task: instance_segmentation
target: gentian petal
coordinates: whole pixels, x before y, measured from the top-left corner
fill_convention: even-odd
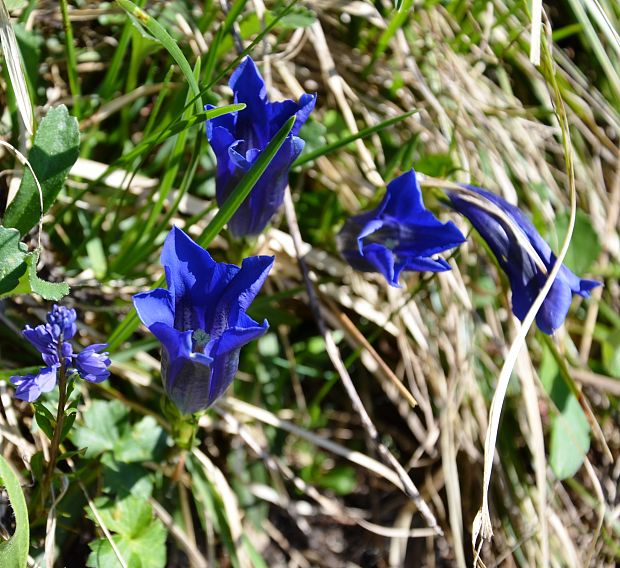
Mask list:
[[[395,260],[392,251],[378,243],[372,243],[363,247],[362,252],[363,257],[373,266],[374,270],[381,273],[386,279],[391,286],[398,287],[402,287],[398,283],[398,278],[399,274],[395,272]]]
[[[270,124],[271,134],[275,135],[277,132],[291,116],[296,116],[296,120],[290,133],[291,136],[297,136],[302,126],[306,122],[316,103],[317,94],[303,94],[298,103],[291,100],[280,101],[269,103],[268,111],[270,118]]]
[[[250,193],[229,221],[228,227],[234,236],[256,236],[262,232],[283,202],[284,194],[288,181],[288,175],[291,165],[300,154],[303,149],[304,143],[302,139],[289,136],[284,142],[259,179]],[[218,203],[223,203],[234,187],[226,187],[217,192]]]
[[[265,334],[269,326],[266,320],[260,326],[243,313],[243,326],[236,327],[227,329],[214,343],[211,349],[214,359],[211,383],[209,393],[210,404],[219,398],[225,391],[231,383],[237,371],[240,351],[243,346],[252,341],[257,339]]]
[[[170,292],[164,289],[160,288],[138,294],[133,297],[133,303],[140,319],[146,327],[150,328],[154,323],[163,323],[170,327],[174,327],[174,302]]]
[[[213,336],[220,336],[228,328],[237,326],[240,318],[259,292],[276,258],[272,256],[257,256],[244,259],[240,270],[227,286],[214,309],[214,315],[209,327]]]
[[[222,394],[236,374],[241,346],[265,333],[267,322],[260,325],[244,313],[263,284],[274,261],[274,257],[251,257],[244,260],[241,267],[215,262],[206,251],[193,242],[182,230],[173,228],[166,240],[162,260],[166,270],[170,291],[160,289],[136,295],[134,301],[140,317],[162,344],[162,378],[166,392],[182,413],[193,413],[207,408]],[[191,313],[190,322],[185,315]]]
[[[518,319],[523,320],[543,287],[556,261],[555,255],[529,219],[516,207],[495,194],[474,186],[464,185],[462,191],[448,191],[448,196],[454,209],[466,217],[486,242],[509,279],[512,292],[512,311]],[[581,279],[564,265],[560,269],[536,317],[537,326],[546,334],[553,334],[563,323],[569,310],[573,293],[588,297],[591,289],[602,283],[596,281]],[[494,205],[499,211],[493,209],[488,204]]]
[[[228,227],[232,234],[238,237],[255,236],[261,233],[282,204],[290,167],[303,149],[304,142],[296,136],[316,104],[316,95],[303,94],[298,103],[291,100],[270,103],[264,81],[252,59],[248,56],[232,74],[229,84],[234,94],[234,101],[247,104],[245,109],[208,120],[206,128],[207,136],[217,158],[216,197],[221,207],[241,179],[285,122],[292,116],[296,117],[292,130],[271,162],[246,199],[237,210],[229,222]],[[207,105],[208,110],[214,107]]]
[[[431,258],[436,254],[459,245],[466,240],[459,229],[451,222],[442,223],[424,206],[420,187],[414,170],[409,170],[388,184],[386,194],[376,209],[353,217],[347,220],[338,236],[338,248],[349,264],[358,270],[382,273],[391,286],[399,287],[398,279],[402,271],[431,271],[438,272],[451,269],[449,264],[442,259]]]
[[[194,330],[204,328],[205,324],[204,320],[205,308],[216,301],[223,289],[239,269],[234,266],[215,262],[206,250],[194,243],[192,239],[177,227],[173,227],[165,241],[161,257],[161,261],[165,268],[168,285],[174,304],[175,327],[180,330]]]

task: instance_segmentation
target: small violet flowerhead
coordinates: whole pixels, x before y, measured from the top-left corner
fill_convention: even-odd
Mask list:
[[[461,190],[450,190],[448,194],[452,207],[467,218],[489,246],[503,271],[507,274],[512,290],[512,311],[518,319],[523,320],[543,286],[556,261],[556,257],[547,243],[541,236],[532,223],[519,209],[495,194],[477,187],[464,185]],[[536,317],[536,322],[541,331],[547,334],[552,334],[563,324],[571,304],[573,293],[588,298],[592,289],[602,284],[598,281],[579,278],[563,264]]]
[[[107,352],[100,352],[107,347],[107,344],[93,344],[83,349],[75,358],[75,368],[83,379],[93,383],[99,383],[109,377],[110,373],[107,368],[111,363]]]
[[[345,223],[338,236],[338,246],[341,253],[350,265],[358,270],[366,272],[381,272],[391,286],[399,287],[398,280],[402,271],[424,271],[439,272],[449,270],[450,266],[444,259],[434,256],[443,251],[456,247],[465,241],[465,237],[452,222],[441,223],[424,205],[420,187],[414,170],[410,170],[389,183],[384,198],[376,209],[350,218]]]
[[[246,314],[246,310],[261,288],[274,262],[274,257],[260,256],[246,258],[240,267],[214,261],[207,251],[195,243],[180,229],[173,227],[166,239],[160,260],[165,269],[168,289],[157,289],[134,296],[134,305],[141,320],[162,344],[162,378],[166,392],[182,413],[189,414],[208,408],[220,397],[231,383],[237,371],[240,351],[243,346],[263,335],[269,327],[266,320],[260,325]]]
[[[99,382],[110,376],[107,367],[110,363],[106,353],[94,353],[105,348],[108,344],[100,344],[92,345],[76,355],[69,340],[73,338],[77,330],[76,323],[77,315],[74,309],[67,308],[63,306],[54,305],[47,315],[47,323],[39,325],[34,328],[26,325],[23,331],[25,338],[39,351],[46,366],[40,369],[37,374],[28,374],[24,376],[14,376],[9,379],[16,386],[15,397],[30,402],[37,400],[42,393],[49,392],[56,386],[58,370],[63,366],[67,375],[77,371],[86,380],[93,382]]]
[[[290,133],[248,196],[229,221],[228,226],[234,236],[255,236],[260,234],[282,204],[290,167],[304,147],[304,141],[297,135],[316,104],[316,95],[303,94],[298,104],[292,100],[270,102],[264,81],[252,59],[248,56],[232,74],[229,85],[234,92],[234,103],[245,103],[247,108],[208,120],[206,124],[206,134],[217,159],[216,192],[217,203],[221,206],[234,189],[242,177],[251,167],[281,127],[294,115],[296,120]],[[206,105],[207,111],[216,107]]]

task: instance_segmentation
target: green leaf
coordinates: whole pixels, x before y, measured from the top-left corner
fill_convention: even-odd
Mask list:
[[[576,398],[571,393],[567,398],[560,414],[557,415],[553,421],[550,445],[550,464],[557,478],[562,480],[573,476],[580,468],[590,447],[590,429],[587,419]]]
[[[301,5],[297,5],[287,14],[280,19],[280,23],[283,27],[292,29],[303,28],[313,25],[316,20],[316,14],[311,10]],[[267,20],[271,20],[272,15],[269,11]]]
[[[154,517],[151,505],[143,498],[129,496],[120,501],[97,500],[96,504],[102,520],[108,529],[116,533],[113,537],[114,542],[129,568],[164,568],[166,564],[166,540],[167,532],[162,522]],[[106,539],[99,539],[89,544],[92,552],[87,561],[87,567],[113,567],[119,564],[110,544]],[[89,509],[88,514],[91,519],[95,520]]]
[[[569,249],[564,261],[565,264],[578,275],[588,272],[598,257],[601,251],[601,245],[599,241],[597,233],[593,229],[591,219],[582,210],[577,210],[574,230]],[[568,226],[569,214],[556,217],[555,226],[558,242],[558,248],[564,240]]]
[[[552,422],[549,454],[550,454],[549,462],[557,478],[561,480],[573,476],[580,468],[589,449],[590,443],[590,428],[586,417],[576,397],[570,391],[562,377],[558,366],[549,348],[545,346],[539,374],[540,378],[546,391],[558,410],[558,414],[553,417]]]
[[[10,465],[5,458],[0,455],[0,484],[6,488],[13,511],[15,515],[16,528],[15,532],[9,540],[0,542],[0,566],[20,568],[27,566],[29,546],[29,528],[28,513],[24,496],[17,476]]]
[[[45,414],[35,411],[35,418],[37,425],[46,436],[51,440],[53,436],[54,426],[54,422],[49,420],[49,419]]]
[[[155,144],[161,144],[171,137],[184,131],[198,124],[229,113],[244,110],[246,106],[243,102],[212,109],[208,111],[201,112],[194,115],[187,119],[177,120],[162,130],[140,141],[137,146],[122,156],[116,163],[120,165],[130,162]]]
[[[21,277],[18,287],[11,293],[16,294],[24,294],[35,293],[47,300],[58,301],[68,294],[70,290],[69,285],[64,282],[54,283],[43,280],[37,275],[36,268],[41,251],[37,249],[26,255],[25,261],[28,268],[27,272]]]
[[[26,245],[20,242],[20,234],[16,229],[0,226],[0,297],[7,295],[13,291],[18,286],[20,278],[26,271],[25,257],[28,254]]]
[[[102,456],[101,461],[103,465],[103,483],[102,488],[104,492],[116,495],[122,498],[129,495],[132,495],[143,498],[147,498],[152,495],[154,483],[153,480],[154,475],[147,469],[136,463],[123,463],[117,462],[111,454],[107,453]]]
[[[18,193],[7,209],[3,221],[5,226],[17,228],[23,236],[37,224],[42,214],[48,211],[58,195],[69,172],[79,155],[79,127],[76,119],[70,116],[66,107],[62,105],[50,110],[41,122],[28,157],[30,163],[41,185],[43,196],[43,211],[41,211],[39,192],[32,174],[29,169],[25,170]]]
[[[152,416],[147,416],[143,418],[129,430],[115,443],[114,456],[119,462],[135,462],[152,461],[157,460],[163,457],[162,453],[166,446],[167,435],[163,429]]]
[[[36,267],[40,254],[39,250],[28,252],[25,244],[20,241],[20,234],[18,230],[13,228],[7,228],[0,226],[0,298],[10,295],[30,293],[37,293],[45,299],[58,301],[69,292],[69,286],[65,283],[50,283],[39,278],[36,272]]]
[[[108,402],[96,399],[84,413],[84,424],[75,428],[71,435],[72,442],[79,448],[86,448],[85,457],[92,458],[104,452],[113,450],[121,435],[121,429],[128,418],[128,409],[119,401]]]

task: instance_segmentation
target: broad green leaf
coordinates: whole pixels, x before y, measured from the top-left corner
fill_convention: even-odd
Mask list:
[[[6,488],[15,517],[16,527],[15,532],[9,540],[0,542],[0,566],[5,567],[25,568],[27,565],[29,546],[29,528],[28,513],[23,492],[20,485],[19,480],[12,468],[5,458],[0,455],[0,485]]]
[[[539,374],[541,381],[547,393],[559,412],[552,419],[549,462],[557,478],[561,480],[573,476],[580,468],[589,449],[590,443],[590,428],[586,417],[575,395],[571,393],[561,375],[560,370],[549,348],[545,346]]]
[[[70,288],[68,284],[64,282],[54,283],[43,280],[37,275],[36,268],[41,251],[37,249],[27,254],[25,260],[28,270],[22,276],[17,287],[11,294],[24,294],[35,293],[48,300],[58,301],[69,293]]]
[[[284,27],[292,29],[304,28],[313,25],[316,20],[316,13],[302,5],[297,5],[287,14],[280,19],[280,24]],[[268,14],[268,19],[273,16],[269,11]]]
[[[153,461],[162,458],[162,452],[166,447],[166,443],[167,435],[163,429],[152,416],[146,416],[125,433],[115,444],[114,457],[120,462],[134,462]]]
[[[573,395],[569,394],[561,411],[553,420],[550,445],[550,464],[557,478],[562,480],[573,476],[580,468],[590,447],[590,428],[586,417],[577,400]]]
[[[103,465],[103,483],[102,488],[104,492],[117,495],[121,498],[130,495],[132,495],[143,498],[147,498],[151,496],[154,484],[153,480],[154,474],[149,470],[136,463],[123,463],[116,461],[110,453],[102,455],[101,462]]]
[[[108,529],[116,533],[113,539],[128,568],[164,568],[166,564],[166,550],[165,543],[167,534],[162,522],[154,517],[151,505],[145,499],[132,496],[128,496],[121,501],[97,500],[96,504],[102,520]],[[89,544],[91,551],[86,566],[104,568],[119,566],[118,561],[110,544],[106,539],[99,539]],[[88,510],[89,517],[94,520],[92,513]]]
[[[28,156],[29,161],[41,185],[43,193],[43,212],[41,210],[39,193],[30,169],[25,170],[18,193],[7,209],[3,221],[5,226],[17,228],[23,236],[37,224],[42,214],[48,211],[58,195],[69,172],[79,155],[79,130],[77,120],[69,114],[66,106],[62,105],[50,110],[41,122],[34,139],[34,144]]]
[[[76,427],[70,436],[73,442],[78,448],[86,448],[85,457],[93,458],[107,450],[112,451],[121,435],[120,431],[127,419],[128,409],[119,401],[108,402],[100,400],[94,400],[92,404],[84,413],[84,424]]]
[[[0,297],[7,295],[11,292],[18,286],[20,278],[26,271],[27,267],[25,262],[25,258],[28,253],[26,245],[20,242],[20,234],[16,229],[0,226]]]

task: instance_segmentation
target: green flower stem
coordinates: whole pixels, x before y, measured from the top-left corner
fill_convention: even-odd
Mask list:
[[[64,357],[60,357],[59,395],[59,399],[55,425],[50,447],[50,455],[47,467],[38,495],[38,502],[34,509],[35,512],[41,511],[44,507],[52,482],[57,460],[59,454],[60,440],[64,425],[67,396],[67,377],[66,366]]]

